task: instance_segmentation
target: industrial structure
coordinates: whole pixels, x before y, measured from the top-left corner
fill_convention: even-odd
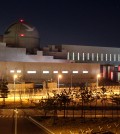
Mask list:
[[[40,38],[38,30],[34,27],[28,24],[24,20],[20,20],[12,24],[5,30],[4,34],[0,36],[0,78],[6,78],[9,82],[13,81],[13,73],[17,73],[19,77],[19,81],[24,82],[33,82],[37,84],[42,83],[45,81],[51,81],[58,82],[58,76],[60,73],[63,77],[59,80],[61,84],[67,84],[70,86],[75,83],[80,84],[78,83],[85,82],[96,82],[97,76],[99,74],[101,75],[101,79],[107,79],[113,81],[120,82],[120,48],[106,47],[91,46],[77,45],[49,45],[45,47],[40,48]]]

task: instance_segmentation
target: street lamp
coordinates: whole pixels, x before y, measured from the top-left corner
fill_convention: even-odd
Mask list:
[[[62,75],[59,74],[58,77],[58,92],[59,90],[59,79],[62,78]]]
[[[99,83],[99,78],[101,77],[100,74],[97,74],[97,82],[96,85],[98,89]]]
[[[16,87],[15,86],[16,82],[15,84],[17,76],[15,73],[13,77],[14,79],[14,110],[15,108],[15,94],[16,90],[15,92],[16,88],[15,90]]]
[[[15,134],[17,134],[17,116],[18,112],[16,108],[15,110],[15,88],[16,90],[15,86],[16,82],[15,84],[16,81],[15,81],[18,76],[17,76],[15,73],[13,77],[14,79],[14,106],[15,118]]]
[[[72,82],[73,77],[72,79],[73,75],[71,75],[71,89],[72,91],[72,86],[73,80]]]

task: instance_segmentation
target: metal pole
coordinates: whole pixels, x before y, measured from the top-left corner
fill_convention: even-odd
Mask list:
[[[15,108],[15,75],[14,77],[14,110]]]
[[[59,90],[59,75],[58,77],[58,92]]]
[[[15,134],[17,134],[17,114],[18,112],[16,108],[15,110],[15,92],[16,88],[15,85],[15,81],[17,77],[17,75],[15,75],[13,76],[14,82],[14,107],[15,117],[14,115],[15,121]]]
[[[71,76],[71,90],[72,88],[72,74]]]
[[[33,87],[33,101],[35,101],[35,92]]]
[[[97,77],[97,84],[96,85],[98,89],[98,75]]]
[[[58,78],[58,92],[59,90],[59,79],[62,77],[59,73]]]

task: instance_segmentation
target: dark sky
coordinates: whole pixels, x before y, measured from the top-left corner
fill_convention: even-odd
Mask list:
[[[12,23],[22,18],[27,22],[32,25],[36,27],[39,31],[41,39],[41,43],[42,45],[49,44],[69,44],[82,45],[103,46],[120,47],[120,0],[28,0],[5,0],[0,3],[0,34],[3,34],[6,28]]]

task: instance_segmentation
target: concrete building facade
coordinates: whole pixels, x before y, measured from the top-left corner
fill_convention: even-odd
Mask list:
[[[19,81],[26,82],[42,83],[45,81],[53,81],[57,82],[58,80],[58,74],[62,75],[60,82],[64,84],[68,84],[70,85],[74,83],[88,82],[96,82],[97,76],[97,74],[101,74],[101,78],[102,78],[114,81],[120,81],[120,48],[104,47],[89,46],[77,45],[49,45],[45,47],[41,48],[38,46],[40,46],[39,42],[40,38],[38,33],[36,29],[35,28],[30,26],[23,21],[21,21],[9,26],[7,30],[5,32],[3,36],[0,36],[1,37],[0,48],[0,77],[3,78],[5,77],[8,81],[9,82],[13,81],[13,74],[17,73],[19,77]],[[16,28],[18,29],[16,32]],[[9,32],[12,31],[11,33]]]

